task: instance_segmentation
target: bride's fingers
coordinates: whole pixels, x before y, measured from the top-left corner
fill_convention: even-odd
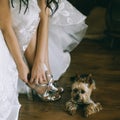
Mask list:
[[[43,84],[46,83],[43,78],[39,78],[38,82],[39,84]]]
[[[28,82],[27,78],[25,78],[22,80],[26,83],[28,83]]]
[[[42,84],[44,84],[45,83],[43,78],[42,75],[39,79],[39,83]]]
[[[42,77],[43,77],[43,81],[46,81],[47,82],[46,74],[44,73]]]
[[[25,74],[21,76],[19,74],[20,79],[24,81],[26,84],[28,81],[27,76]]]
[[[38,83],[41,84],[41,78],[39,78]]]
[[[32,77],[31,76],[30,83],[33,83],[34,82],[34,78]]]
[[[37,77],[35,80],[35,84],[38,85],[39,84],[38,79]]]

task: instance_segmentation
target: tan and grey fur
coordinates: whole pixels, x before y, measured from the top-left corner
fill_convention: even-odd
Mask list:
[[[92,114],[100,111],[101,109],[102,111],[102,107],[100,103],[96,103],[91,99],[91,95],[93,90],[96,89],[95,82],[92,77],[92,74],[81,74],[83,75],[78,76],[80,75],[77,75],[71,79],[74,79],[75,82],[72,85],[71,99],[67,102],[66,103],[66,111],[70,114],[72,115],[76,113],[76,112],[79,107],[79,105],[83,105],[85,106],[84,109],[84,115],[87,117]]]

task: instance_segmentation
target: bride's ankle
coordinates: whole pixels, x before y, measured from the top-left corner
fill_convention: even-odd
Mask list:
[[[45,75],[46,73],[46,78],[48,82],[49,83],[53,83],[54,82],[53,75],[48,71],[46,71]]]
[[[46,84],[37,84],[39,85],[32,83],[27,83],[28,86],[33,90],[34,90],[39,94],[44,94],[47,88],[48,88]]]

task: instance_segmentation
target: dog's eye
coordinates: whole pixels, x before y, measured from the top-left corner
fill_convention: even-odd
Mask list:
[[[86,92],[83,90],[81,90],[81,93],[84,94]]]
[[[76,89],[73,89],[73,92],[76,92],[74,93],[78,92],[78,89],[74,88]]]

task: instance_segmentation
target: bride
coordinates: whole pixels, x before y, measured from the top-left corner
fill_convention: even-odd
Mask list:
[[[29,87],[36,92],[41,99],[45,101],[54,101],[59,100],[61,96],[60,94],[64,89],[61,87],[57,87],[54,85],[54,81],[59,79],[60,76],[65,72],[68,67],[70,63],[70,56],[69,52],[75,48],[80,42],[84,35],[86,31],[87,26],[85,22],[86,17],[75,9],[70,3],[65,0],[0,0],[0,120],[17,120],[19,112],[20,106],[18,99],[18,92],[26,93]]]

